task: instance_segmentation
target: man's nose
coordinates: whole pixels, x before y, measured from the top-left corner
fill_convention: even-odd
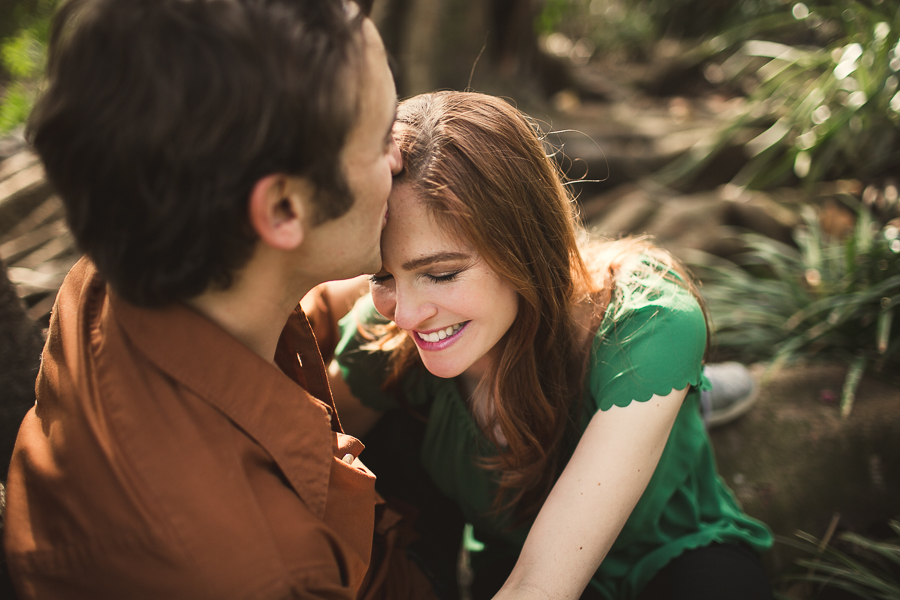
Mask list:
[[[389,152],[390,167],[392,175],[396,176],[402,171],[403,167],[402,157],[397,144],[395,140],[392,140]]]

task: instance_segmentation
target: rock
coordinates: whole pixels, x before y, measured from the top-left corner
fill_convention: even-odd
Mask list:
[[[27,143],[24,138],[24,128],[20,126],[4,136],[0,137],[0,162],[4,161],[11,156],[20,152],[26,149]]]
[[[613,238],[631,234],[647,234],[653,236],[659,244],[686,262],[697,264],[712,264],[714,257],[731,259],[746,249],[742,234],[752,232],[793,245],[792,231],[801,222],[800,207],[806,198],[802,191],[782,189],[771,192],[743,191],[731,186],[721,186],[714,190],[685,194],[654,184],[650,179],[636,182],[621,185],[605,193],[589,196],[581,201],[582,214],[587,227],[599,235]]]
[[[748,192],[739,201],[731,200],[725,202],[726,210],[724,217],[724,224],[746,231],[757,233],[784,243],[793,245],[793,230],[801,221],[798,208],[805,197],[801,192],[790,193],[786,190],[780,190],[776,195],[763,192]]]
[[[0,152],[12,149],[14,153],[0,162],[0,259],[4,262],[3,277],[7,286],[12,281],[17,296],[25,301],[26,317],[46,326],[60,284],[68,271],[81,255],[65,222],[65,212],[61,200],[52,191],[38,157],[24,146],[24,141],[14,135],[0,138]]]
[[[642,231],[643,227],[658,209],[660,201],[653,193],[636,185],[625,185],[616,189],[614,193],[596,197],[582,203],[582,211],[586,224],[592,232],[604,237],[615,238],[635,232]]]
[[[590,102],[567,103],[568,109],[561,114],[545,115],[536,112],[532,114],[539,122],[549,124],[543,128],[553,133],[547,135],[551,153],[557,158],[564,173],[573,181],[572,188],[579,194],[587,196],[606,192],[619,185],[644,179],[659,171],[677,158],[690,152],[702,141],[714,137],[724,120],[733,112],[732,108],[724,109],[714,103],[682,98],[675,101],[623,96],[610,103]],[[717,179],[708,189],[729,180],[730,175],[724,179],[721,168],[715,175]],[[557,154],[554,149],[563,150]]]
[[[26,412],[34,405],[35,399],[34,387],[40,360],[43,338],[37,325],[26,316],[25,309],[14,287],[8,278],[5,265],[0,260],[0,480],[5,481],[11,455],[20,423]]]
[[[835,403],[822,400],[839,396],[847,370],[846,364],[817,364],[786,366],[763,383],[757,404],[741,419],[710,431],[720,473],[748,513],[768,524],[776,534],[791,537],[800,529],[821,539],[835,513],[840,515],[839,529],[863,533],[878,524],[900,515],[900,387],[874,378],[864,378],[858,390],[856,403],[848,418],[842,419]],[[797,556],[797,551],[778,543],[766,558],[772,572],[779,572]]]
[[[0,235],[5,234],[16,226],[22,219],[26,215],[51,194],[50,183],[46,180],[43,167],[40,163],[38,157],[29,151],[23,150],[0,163]]]
[[[702,246],[717,227],[724,222],[725,206],[719,197],[713,193],[702,193],[688,196],[670,198],[661,204],[660,209],[646,226],[646,232],[657,238],[663,245],[672,244],[685,247],[698,248]]]

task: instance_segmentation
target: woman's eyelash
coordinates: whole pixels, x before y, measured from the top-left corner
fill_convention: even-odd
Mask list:
[[[440,275],[424,274],[423,276],[433,283],[447,283],[453,281],[463,270]],[[394,277],[390,274],[384,275],[374,275],[370,276],[369,280],[372,285],[382,285]]]
[[[442,275],[433,275],[429,274],[425,276],[430,280],[435,283],[445,283],[453,281],[457,277],[461,271],[454,272]]]

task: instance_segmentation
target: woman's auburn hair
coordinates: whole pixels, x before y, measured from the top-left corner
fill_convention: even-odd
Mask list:
[[[650,257],[656,268],[677,272],[685,283],[691,280],[671,256],[642,239],[585,243],[574,200],[567,192],[557,163],[546,152],[538,125],[500,98],[469,92],[441,92],[413,97],[399,105],[395,133],[405,167],[393,185],[409,185],[437,221],[459,239],[471,244],[485,262],[518,294],[518,312],[513,324],[500,341],[499,357],[479,386],[494,403],[487,423],[478,423],[499,454],[481,461],[482,467],[497,474],[499,488],[492,507],[497,515],[513,509],[515,525],[538,513],[573,446],[566,434],[576,433],[581,416],[578,408],[590,346],[578,332],[585,326],[576,320],[575,309],[587,303],[592,306],[591,331],[598,325],[615,291],[615,283],[626,262],[633,270],[636,257]],[[391,351],[391,371],[384,388],[399,393],[401,377],[421,363],[414,341],[393,323],[379,330],[378,339],[368,346]],[[498,425],[507,443],[503,447],[494,432]],[[586,248],[590,265],[581,255]]]

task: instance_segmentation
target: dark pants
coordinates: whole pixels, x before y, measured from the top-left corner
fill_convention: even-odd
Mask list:
[[[653,578],[639,595],[637,600],[770,600],[774,598],[768,577],[758,555],[745,546],[732,544],[713,544],[709,546],[687,551],[672,561]]]
[[[713,544],[709,546],[687,551],[672,561],[655,576],[638,596],[636,600],[770,600],[774,598],[768,578],[759,558],[754,552],[743,546],[730,544]],[[478,573],[472,586],[472,600],[490,600],[504,583],[515,564],[515,559],[500,561]],[[581,596],[581,600],[603,600],[604,596],[589,586]]]

